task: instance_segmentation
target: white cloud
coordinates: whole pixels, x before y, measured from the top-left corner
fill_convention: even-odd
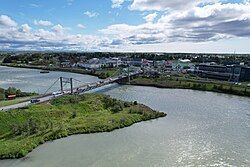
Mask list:
[[[67,3],[69,6],[73,4],[74,0],[67,0]]]
[[[82,24],[78,24],[77,27],[83,29],[87,28]]]
[[[36,25],[43,26],[51,26],[54,24],[50,22],[51,21],[43,20],[34,20],[34,24]]]
[[[155,10],[159,11],[173,9],[186,9],[193,5],[198,1],[194,0],[133,0],[133,2],[130,7],[131,10],[137,10],[142,11],[151,10]]]
[[[58,24],[56,25],[51,28],[54,32],[62,34],[63,33],[65,29],[62,25]]]
[[[87,12],[84,12],[84,16],[85,15],[91,18],[94,17],[96,17],[100,14],[96,12],[85,11]]]
[[[120,8],[125,1],[126,0],[112,0],[112,6],[110,7],[115,8]]]
[[[17,23],[8,16],[6,15],[0,15],[0,27],[2,25],[3,26],[12,27],[16,27],[17,25]]]
[[[146,22],[153,22],[156,17],[157,17],[157,13],[155,12],[156,13],[149,14],[146,16],[144,18]]]
[[[29,4],[30,7],[37,8],[41,6],[37,4]]]
[[[243,37],[250,38],[250,3],[233,4],[231,3],[211,3],[203,6],[195,6],[191,8],[181,11],[172,11],[165,14],[157,21],[153,23],[155,16],[153,15],[149,15],[143,18],[148,21],[147,23],[138,25],[137,26],[125,24],[120,24],[112,25],[100,31],[105,35],[112,39],[118,39],[126,43],[131,44],[152,44],[172,42],[197,42],[216,41],[222,39],[235,38],[239,38]]]
[[[30,32],[32,28],[27,24],[25,24],[21,25],[21,28],[19,29],[21,32],[28,33]]]

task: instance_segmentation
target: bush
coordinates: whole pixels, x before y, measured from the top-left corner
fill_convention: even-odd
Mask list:
[[[117,113],[123,110],[122,106],[117,104],[115,106],[111,108],[111,110],[113,113]]]
[[[104,107],[105,109],[114,107],[116,105],[122,105],[120,104],[121,102],[115,99],[111,98],[108,96],[104,96],[103,100],[102,100],[104,104]]]
[[[131,106],[132,105],[128,102],[124,102],[124,107],[126,108]]]
[[[133,102],[134,105],[138,105],[138,102],[136,101]]]
[[[73,111],[71,117],[72,118],[76,118],[77,114],[77,112],[75,111]]]

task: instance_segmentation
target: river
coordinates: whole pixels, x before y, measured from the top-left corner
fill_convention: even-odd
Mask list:
[[[0,167],[35,167],[39,166],[54,167],[78,167],[82,166],[105,167],[119,166],[123,167],[132,166],[138,167],[151,166],[242,166],[250,166],[250,98],[207,92],[203,92],[190,90],[164,89],[136,86],[125,86],[113,85],[110,87],[98,91],[98,93],[104,93],[123,100],[133,101],[136,100],[157,110],[168,113],[167,117],[145,122],[139,123],[126,128],[107,133],[76,135],[46,143],[40,146],[30,153],[25,159],[11,160],[4,160],[0,161]]]
[[[60,85],[59,81],[53,86],[52,87],[53,83],[59,79],[59,77],[72,78],[79,80],[77,81],[74,80],[73,86],[74,84],[74,87],[84,84],[88,82],[94,82],[100,80],[96,77],[92,76],[73,73],[64,72],[52,71],[49,73],[41,74],[40,72],[41,70],[34,69],[16,68],[0,66],[0,87],[7,89],[9,87],[15,87],[20,89],[23,91],[32,92],[36,92],[40,94],[46,93],[47,89],[49,93],[50,92],[56,91],[60,89]],[[69,88],[71,86],[68,84],[64,84],[65,88]]]

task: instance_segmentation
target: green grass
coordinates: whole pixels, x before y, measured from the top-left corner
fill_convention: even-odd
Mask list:
[[[181,77],[177,77],[173,76],[169,77],[162,76],[159,78],[149,78],[139,77],[132,80],[131,83],[132,85],[151,86],[162,88],[171,88],[188,89],[217,92],[222,93],[231,94],[250,97],[250,88],[245,86],[246,85],[235,85],[227,82],[221,81],[207,80],[201,79],[197,79]]]
[[[33,96],[28,97],[23,97],[17,98],[13,100],[8,100],[0,101],[0,107],[2,107],[16,104],[26,101],[30,100],[32,97],[33,97],[35,96]]]
[[[35,105],[28,107],[7,112],[0,112],[0,159],[20,158],[26,155],[39,145],[47,141],[65,137],[69,135],[86,133],[107,132],[120,128],[126,127],[138,122],[166,116],[167,114],[155,111],[146,106],[139,104],[136,102],[125,102],[113,99],[108,96],[92,94],[87,94],[79,96],[66,96],[55,99],[47,103]]]
[[[119,68],[111,68],[107,69],[102,69],[95,72],[96,75],[100,77],[98,78],[105,79],[109,77],[112,77],[117,76],[121,73],[120,72]]]

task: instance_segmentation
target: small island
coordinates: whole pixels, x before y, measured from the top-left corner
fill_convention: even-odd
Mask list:
[[[76,134],[82,134],[102,132],[109,132],[113,130],[126,127],[138,122],[149,120],[167,116],[162,112],[155,111],[144,105],[136,103],[138,101],[130,102],[126,102],[112,98],[106,95],[94,94],[85,94],[83,95],[69,95],[57,98],[45,103],[35,105],[6,112],[0,112],[0,159],[11,159],[24,157],[31,151],[39,145],[43,144],[44,142],[53,140]]]

